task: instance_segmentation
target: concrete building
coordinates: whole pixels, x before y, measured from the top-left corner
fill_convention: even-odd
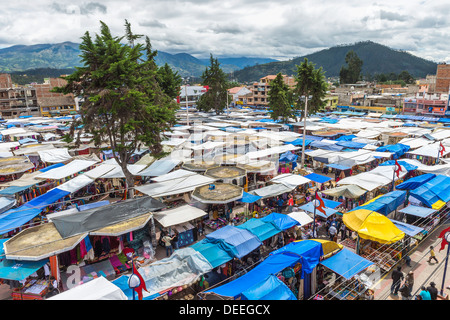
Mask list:
[[[260,106],[264,107],[268,106],[268,99],[271,86],[271,82],[276,78],[276,75],[267,75],[269,76],[262,77],[259,82],[255,82],[250,88],[254,96],[247,98],[247,105]],[[286,84],[291,88],[295,87],[296,82],[294,77],[283,75],[283,79]]]
[[[17,118],[20,116],[40,116],[40,112],[35,88],[28,86],[16,86],[12,81],[10,74],[0,74],[0,107],[1,117],[6,119],[11,118]]]
[[[420,92],[415,95],[405,98],[404,97],[403,113],[409,115],[419,115],[434,116],[441,117],[445,115],[446,108],[448,100],[448,93],[434,93]]]
[[[235,87],[228,89],[228,92],[231,97],[231,99],[230,103],[232,103],[235,105],[247,105],[247,98],[249,94],[253,94],[251,90],[244,86],[239,86],[241,87]]]

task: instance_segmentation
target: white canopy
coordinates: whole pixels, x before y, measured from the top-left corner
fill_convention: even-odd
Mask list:
[[[164,181],[176,179],[189,176],[197,175],[196,173],[191,171],[182,169],[179,169],[172,172],[162,175],[158,177],[153,178],[152,180],[158,182],[162,182]]]
[[[72,159],[72,157],[69,153],[67,148],[54,148],[56,149],[42,150],[37,151],[40,157],[40,158],[43,162],[56,163],[64,162]]]
[[[124,293],[119,287],[112,283],[102,276],[94,279],[59,294],[52,297],[48,298],[48,300],[128,300],[127,296]]]
[[[164,227],[168,227],[187,222],[207,215],[205,211],[190,205],[186,205],[172,209],[156,212],[154,214],[154,218]]]
[[[198,174],[179,178],[156,183],[147,184],[140,186],[136,187],[136,191],[137,190],[152,197],[158,197],[167,196],[171,195],[184,193],[193,191],[196,187],[203,186],[214,182],[216,180],[211,178]]]
[[[417,148],[425,146],[432,143],[432,141],[428,139],[424,138],[406,138],[399,141],[399,144],[407,145],[410,146],[410,149],[417,149]]]
[[[61,167],[55,168],[37,175],[36,178],[45,179],[51,179],[58,180],[70,176],[74,174],[82,171],[96,163],[96,161],[74,160],[68,164]]]
[[[94,180],[87,176],[83,174],[76,177],[62,184],[57,187],[58,189],[72,193],[76,192],[82,188],[94,182]]]
[[[421,156],[427,156],[437,158],[440,146],[440,142],[434,142],[436,143],[429,144],[419,148],[415,150],[409,151],[408,154],[411,154]],[[450,153],[450,145],[445,143],[443,143],[445,150],[443,153],[444,156],[449,153]]]
[[[115,169],[116,169],[117,165],[107,164],[100,164],[100,165],[86,172],[85,175],[91,178],[95,179],[99,178],[103,176],[109,172]]]
[[[173,169],[179,164],[182,162],[178,159],[174,159],[173,157],[168,156],[168,157],[163,158],[156,161],[151,164],[150,166],[143,170],[139,172],[138,176],[152,176],[154,177],[163,175],[168,173]]]
[[[393,178],[396,180],[403,177],[407,174],[407,170],[402,166],[402,170],[399,174],[399,178],[394,174],[394,165],[389,165],[387,166],[379,166],[372,170],[368,172],[364,172],[357,175],[347,177],[338,181],[336,185],[347,185],[352,184],[357,186],[368,191],[371,191],[379,187],[392,183]]]
[[[283,184],[288,187],[293,188],[297,187],[297,186],[305,184],[310,182],[311,180],[300,175],[296,174],[284,173],[286,174],[281,174],[275,177],[271,180],[270,181],[275,183],[279,183]]]
[[[256,189],[249,193],[254,194],[262,197],[263,198],[275,197],[284,193],[290,192],[296,187],[291,185],[287,186],[281,183],[277,183],[272,185],[266,186],[262,188]]]
[[[303,226],[313,222],[313,219],[306,213],[302,211],[296,211],[289,213],[288,216],[289,216],[300,223],[301,226]]]

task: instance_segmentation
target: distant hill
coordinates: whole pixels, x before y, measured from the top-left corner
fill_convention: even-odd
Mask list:
[[[364,42],[360,42],[350,45],[342,45],[319,51],[308,55],[295,58],[291,60],[267,63],[244,68],[234,72],[234,76],[238,81],[243,82],[256,81],[265,76],[271,74],[275,75],[281,71],[283,74],[292,75],[296,74],[296,65],[300,65],[305,57],[310,61],[316,64],[316,68],[322,67],[325,72],[325,76],[330,77],[338,76],[342,66],[346,65],[345,60],[346,55],[351,49],[355,52],[363,62],[362,73],[364,75],[369,74],[373,75],[382,73],[387,74],[392,72],[397,74],[405,70],[415,77],[424,77],[428,74],[436,74],[437,63],[413,55],[404,51],[392,49],[386,46],[369,41]]]
[[[57,69],[70,69],[81,65],[79,44],[71,42],[64,42],[55,44],[19,45],[6,48],[0,49],[0,72],[5,72],[9,73],[16,72],[22,72],[32,70],[37,70],[41,71]],[[172,54],[162,51],[158,51],[155,61],[158,67],[167,63],[183,77],[190,76],[196,77],[200,76],[209,64],[209,59],[198,59],[189,54],[185,53]],[[265,63],[277,60],[262,58],[243,58],[223,58],[219,59],[222,69],[227,73],[240,69],[246,66],[252,66],[258,63]]]

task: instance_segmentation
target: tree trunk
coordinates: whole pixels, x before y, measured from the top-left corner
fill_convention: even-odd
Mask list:
[[[127,200],[128,199],[134,198],[135,194],[134,189],[135,180],[133,175],[130,172],[127,167],[127,163],[123,163],[121,167],[126,179],[127,196]]]

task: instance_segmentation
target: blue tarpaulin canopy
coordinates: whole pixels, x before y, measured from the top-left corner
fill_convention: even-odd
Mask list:
[[[298,241],[293,242],[273,252],[263,261],[247,273],[235,280],[205,292],[213,292],[220,295],[237,298],[245,291],[260,283],[270,275],[275,275],[287,267],[291,267],[298,263],[302,263],[302,278],[305,273],[310,274],[319,262],[320,258],[323,254],[322,243],[311,240]]]
[[[341,151],[344,147],[331,143],[325,143],[321,141],[313,141],[310,145],[313,147],[324,150],[335,151]]]
[[[429,208],[411,205],[408,206],[400,210],[399,211],[399,212],[416,216],[421,218],[425,218],[436,212],[437,210]]]
[[[36,143],[39,142],[35,139],[29,138],[23,138],[25,139],[20,139],[19,142],[21,144],[32,143]]]
[[[269,275],[267,278],[256,284],[252,287],[242,292],[241,297],[242,300],[297,300],[296,296],[293,293],[280,279],[273,275]]]
[[[303,139],[301,138],[299,138],[292,141],[286,142],[284,143],[286,144],[291,144],[295,146],[302,146],[303,144]],[[309,139],[305,139],[305,146],[307,146],[311,144],[314,140]]]
[[[377,212],[386,216],[387,215],[398,208],[401,204],[405,202],[406,198],[406,191],[399,190],[395,190],[384,195],[378,198],[367,204],[365,204],[356,208],[350,211],[361,209],[364,209]]]
[[[341,146],[347,148],[356,149],[360,149],[364,148],[367,144],[358,142],[348,141],[340,141],[336,143],[336,145]]]
[[[16,193],[18,193],[27,189],[33,186],[34,184],[33,185],[23,186],[11,186],[6,188],[2,190],[0,190],[0,195],[5,195],[5,196],[9,195],[13,195]]]
[[[315,182],[320,183],[324,183],[329,181],[333,179],[332,178],[322,175],[314,173],[312,173],[305,176],[305,178],[307,178]]]
[[[64,166],[64,164],[62,163],[57,163],[46,167],[39,170],[41,172],[46,172],[53,169]]]
[[[394,153],[394,159],[398,159],[400,157],[408,151],[409,151],[410,147],[409,145],[404,145],[399,143],[394,145],[388,145],[379,147],[375,150],[378,152],[389,152]]]
[[[271,223],[277,228],[280,230],[285,230],[290,228],[296,225],[299,225],[299,222],[296,220],[287,215],[279,213],[274,212],[260,219],[262,220],[262,221]]]
[[[419,187],[415,189],[410,191],[410,195],[419,200],[427,206],[431,208],[434,204],[440,200],[446,203],[450,201],[450,192],[448,192],[450,185],[450,177],[445,176],[441,175],[437,175],[436,177],[430,180]]]
[[[257,248],[262,244],[260,240],[253,234],[249,231],[245,229],[239,228],[229,225],[227,225],[205,236],[207,240],[214,243],[221,242],[229,251],[234,257],[241,258]]]
[[[428,174],[424,174],[414,177],[411,178],[396,186],[396,189],[406,190],[410,190],[415,189],[419,187],[430,180],[436,177],[436,175],[431,173],[426,173]]]
[[[335,164],[331,163],[333,164],[326,164],[327,167],[333,168],[339,170],[348,170],[352,168],[350,167],[344,166],[339,164]]]
[[[102,200],[104,201],[100,201],[87,204],[78,206],[78,210],[81,211],[87,210],[100,207],[105,205],[109,205],[110,204],[109,200]]]
[[[391,220],[391,221],[398,229],[402,231],[409,236],[412,237],[421,232],[424,230],[423,228],[419,227],[409,224],[395,220]]]
[[[336,139],[338,141],[350,141],[354,138],[356,138],[356,135],[344,135]]]
[[[260,241],[263,241],[279,233],[281,229],[279,229],[271,223],[269,222],[264,221],[261,219],[253,218],[238,226],[236,227],[239,228],[245,229],[247,230],[253,234],[257,236]]]
[[[22,281],[35,272],[44,266],[48,261],[48,259],[37,261],[25,261],[9,260],[5,259],[0,262],[0,278],[3,279]]]
[[[290,151],[288,151],[280,155],[279,161],[282,162],[295,162],[297,160],[298,156]]]
[[[413,165],[405,161],[404,161],[398,160],[400,161],[397,161],[399,165],[403,166],[407,171],[412,171],[417,169],[419,167],[414,165]],[[395,160],[388,160],[378,165],[382,166],[395,165]]]
[[[238,201],[246,203],[253,203],[261,199],[262,197],[255,195],[250,194],[246,192],[243,192],[243,197],[240,199]]]
[[[359,273],[364,270],[368,267],[374,264],[373,262],[368,260],[345,248],[344,248],[329,258],[322,261],[321,264],[336,273],[348,280]]]
[[[70,194],[70,192],[60,190],[56,188],[51,190],[50,190],[42,195],[35,198],[21,206],[17,208],[8,210],[0,215],[0,229],[4,233],[8,232],[17,228],[21,226],[35,217],[40,214],[43,209],[47,206],[53,203]]]
[[[205,257],[212,266],[214,268],[219,266],[233,259],[233,255],[229,251],[225,250],[221,243],[213,243],[208,241],[208,239],[204,239],[191,245],[191,248],[197,251]]]

